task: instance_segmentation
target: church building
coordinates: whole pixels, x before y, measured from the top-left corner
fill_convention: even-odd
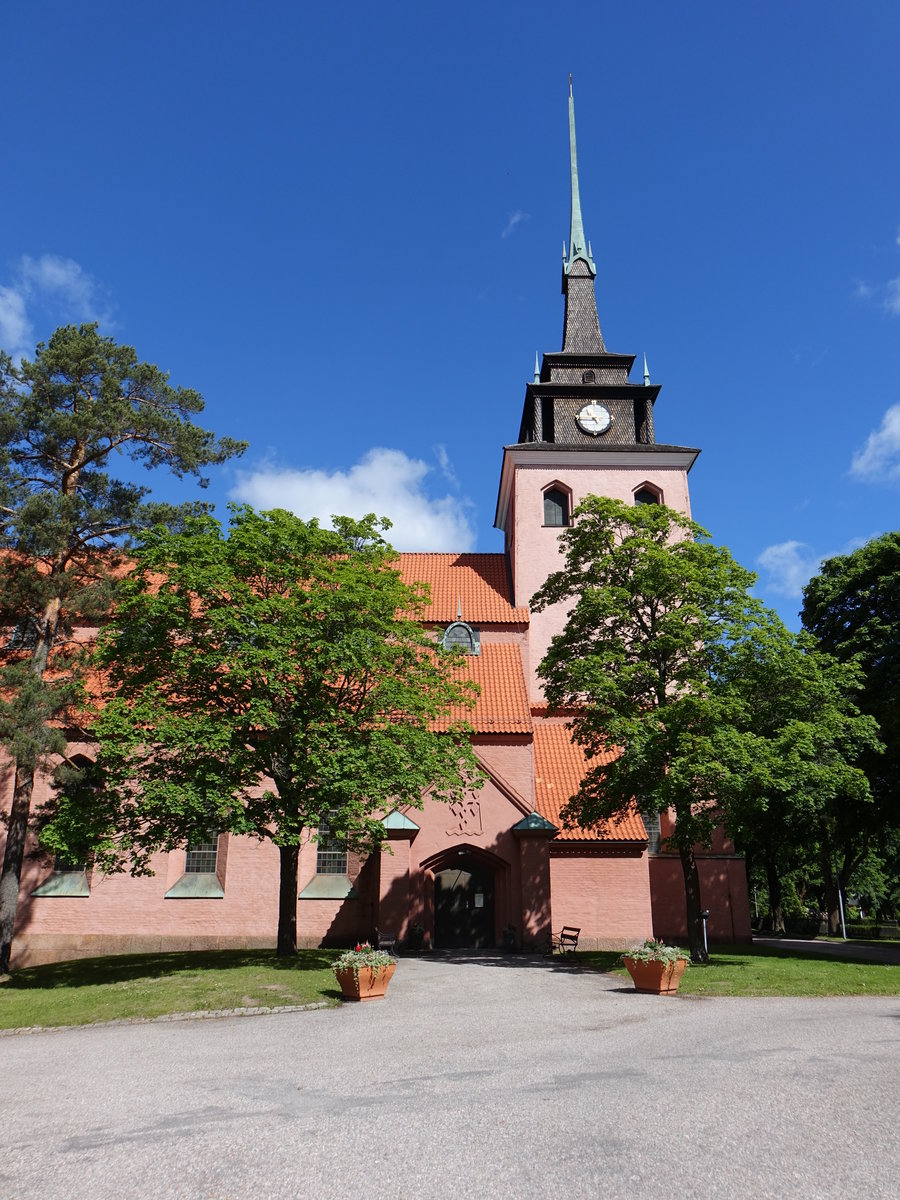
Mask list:
[[[577,169],[574,103],[569,87],[571,226],[561,265],[565,309],[561,351],[546,353],[527,384],[516,441],[503,447],[495,521],[504,538],[503,553],[411,553],[399,555],[404,579],[426,581],[432,593],[426,620],[444,644],[463,647],[466,676],[482,687],[474,711],[454,714],[469,720],[486,783],[462,803],[447,805],[426,799],[423,807],[385,814],[386,850],[362,859],[313,829],[301,851],[297,922],[300,946],[347,945],[380,931],[413,946],[543,949],[563,925],[579,927],[581,948],[625,948],[653,935],[675,940],[687,937],[681,860],[666,848],[667,819],[632,813],[599,827],[564,829],[559,812],[576,790],[586,767],[582,750],[572,742],[566,718],[548,711],[536,671],[554,635],[563,628],[563,605],[532,614],[528,602],[550,573],[563,565],[558,536],[578,504],[589,494],[609,495],[631,504],[662,503],[690,515],[688,476],[699,450],[656,442],[653,412],[660,388],[651,384],[644,359],[642,381],[630,382],[636,356],[607,351],[597,315],[593,251],[584,234]],[[279,859],[275,845],[222,833],[207,842],[155,857],[153,876],[138,878],[56,870],[38,855],[26,858],[13,952],[18,965],[103,953],[274,946],[278,919]],[[696,852],[711,942],[749,941],[750,919],[745,864],[720,831],[711,849]],[[50,785],[43,779],[34,790],[38,805]],[[2,805],[8,805],[12,782],[5,777]]]

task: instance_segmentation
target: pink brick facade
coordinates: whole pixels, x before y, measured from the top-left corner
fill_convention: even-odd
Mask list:
[[[551,848],[550,865],[552,922],[555,930],[569,924],[582,929],[580,944],[586,949],[615,949],[639,943],[654,934],[646,849],[629,855],[599,849],[559,845]]]

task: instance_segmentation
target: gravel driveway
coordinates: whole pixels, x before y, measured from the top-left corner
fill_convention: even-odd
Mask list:
[[[740,999],[638,996],[621,981],[535,958],[403,959],[385,1001],[303,1013],[51,1032],[0,1039],[0,1195],[19,1198],[271,1198],[394,1197],[436,1200],[476,1197],[794,1197],[900,1197],[900,998]]]

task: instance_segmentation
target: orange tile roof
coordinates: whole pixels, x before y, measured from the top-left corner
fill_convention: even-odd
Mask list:
[[[577,790],[589,766],[604,765],[618,757],[619,751],[615,748],[588,762],[582,748],[571,740],[570,726],[564,723],[540,722],[534,728],[535,787],[536,806],[539,813],[561,829],[556,841],[632,841],[647,842],[646,830],[635,806],[622,817],[587,828],[565,829],[559,812]]]
[[[470,655],[461,660],[459,678],[477,683],[482,687],[474,711],[461,706],[451,711],[451,719],[467,721],[477,733],[512,733],[529,734],[533,728],[519,645],[512,643],[483,643],[480,656]]]
[[[480,623],[528,623],[529,617],[528,608],[512,606],[506,558],[504,554],[404,553],[400,555],[400,571],[405,582],[424,581],[430,585],[431,601],[424,614],[425,621],[448,623],[456,620],[460,602],[464,620],[476,625]]]

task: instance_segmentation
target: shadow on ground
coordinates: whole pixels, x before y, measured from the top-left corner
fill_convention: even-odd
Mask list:
[[[217,971],[265,966],[273,970],[288,972],[319,971],[329,967],[337,952],[316,950],[302,951],[295,957],[279,958],[273,950],[250,951],[225,951],[176,952],[147,955],[126,955],[79,959],[28,968],[15,972],[2,986],[7,989],[51,989],[57,987],[73,988],[108,984],[138,979],[159,978],[183,972],[192,972],[212,969]]]
[[[420,955],[400,957],[418,957],[437,964],[455,965],[466,964],[507,969],[531,970],[576,971],[582,967],[578,957],[570,955],[555,955],[506,952],[491,949],[450,949],[430,951]],[[591,957],[608,959],[610,967],[614,966],[620,955],[619,951],[598,952]],[[606,969],[598,964],[592,964],[593,969]]]

